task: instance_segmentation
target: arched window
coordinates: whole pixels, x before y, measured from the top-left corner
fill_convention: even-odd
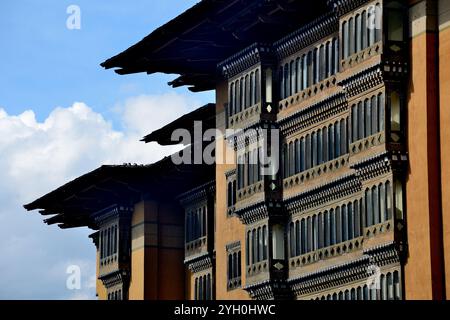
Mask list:
[[[320,249],[324,247],[324,230],[325,232],[324,223],[324,218],[322,213],[319,213],[318,216],[318,228],[317,226],[318,232],[318,249]]]
[[[330,209],[330,245],[334,245],[337,243],[336,240],[336,217],[334,209]]]
[[[314,51],[314,59],[313,68],[314,80],[313,84],[315,84],[319,82],[319,64],[320,58],[319,53],[320,55],[318,48],[315,48]]]
[[[280,87],[280,97],[281,99],[285,99],[286,98],[285,89],[285,83],[284,72],[284,68],[285,67],[281,66],[279,71]]]
[[[362,24],[361,15],[359,14],[357,14],[355,20],[355,36],[356,48],[356,52],[358,52],[362,50],[362,45],[361,47],[362,42],[361,35],[361,22]]]
[[[364,101],[364,105],[365,123],[365,137],[369,137],[370,136],[372,131],[371,126],[371,108],[370,101],[371,100],[367,99]]]
[[[263,259],[263,254],[262,254],[264,249],[263,248],[263,243],[262,228],[260,227],[258,227],[258,261],[262,261]]]
[[[340,121],[341,139],[341,155],[346,154],[348,149],[348,143],[347,134],[348,130],[347,127],[347,119],[343,119]]]
[[[250,75],[250,90],[249,94],[250,98],[249,105],[252,106],[255,104],[255,75],[253,71]]]
[[[327,162],[330,160],[329,157],[328,134],[328,129],[329,128],[325,127],[322,129],[322,133],[323,147],[322,145],[323,151],[323,162]]]
[[[365,120],[363,103],[360,101],[358,104],[358,122],[359,126],[358,131],[358,140],[363,139],[365,136]]]
[[[335,211],[336,217],[336,243],[340,243],[343,241],[342,238],[342,223],[341,208],[339,207],[337,207]]]
[[[313,132],[312,135],[312,167],[313,167],[317,166],[318,162],[317,161],[317,149],[318,151],[317,144],[317,136],[316,132]]]
[[[302,65],[300,57],[299,56],[296,60],[296,93],[297,93],[303,90],[302,83]]]
[[[246,264],[248,267],[251,263],[252,264],[251,258],[251,254],[250,253],[252,252],[251,243],[251,232],[249,231],[247,232],[246,243]]]
[[[206,300],[211,300],[211,276],[212,275],[208,274],[206,280]]]
[[[334,131],[334,127],[331,123],[328,128],[328,140],[329,152],[328,150],[329,159],[331,160],[335,159],[335,142]]]
[[[348,215],[348,238],[349,240],[354,238],[355,237],[354,222],[354,212],[353,203],[349,203],[347,207]]]
[[[302,172],[304,171],[306,167],[305,158],[305,151],[306,153],[305,146],[305,139],[302,137],[300,140],[300,172]]]
[[[310,169],[311,167],[311,136],[308,134],[306,137],[306,149],[305,153],[306,165],[306,170]]]
[[[349,30],[348,35],[348,40],[349,54],[350,56],[354,54],[355,53],[355,49],[354,46],[355,46],[354,42],[355,38],[354,33],[354,21],[352,17],[351,19],[350,17],[348,26]]]
[[[295,61],[291,61],[290,64],[290,95],[294,95],[297,91],[297,80],[296,82],[297,75],[296,77],[297,69],[296,71],[297,66],[295,63]]]
[[[228,254],[228,278],[229,280],[233,279],[233,258],[232,254]]]
[[[333,43],[334,42],[330,41],[326,43],[326,50],[325,54],[326,58],[326,76],[327,78],[331,76],[332,75],[333,63],[333,54],[332,56],[333,48]]]
[[[349,240],[348,233],[348,215],[347,206],[344,204],[342,207],[342,213],[341,211],[342,219],[341,223],[342,225],[342,241],[344,242],[348,240]]]
[[[235,112],[234,108],[235,96],[235,86],[234,82],[232,83],[231,83],[229,91],[230,91],[229,102],[229,115],[232,116]]]
[[[301,222],[301,254],[305,254],[306,253],[308,249],[307,248],[307,228],[305,219],[302,219]]]
[[[258,68],[255,72],[255,103],[259,103],[261,99],[260,86],[261,88],[260,72]]]
[[[292,221],[289,225],[289,229],[290,245],[290,256],[292,257],[296,256],[296,238],[295,229],[295,225]]]
[[[295,223],[295,237],[296,241],[295,246],[295,255],[298,256],[302,253],[301,250],[301,233],[300,224],[298,220]]]
[[[307,220],[307,252],[311,252],[313,249],[313,239],[312,224],[311,217],[308,217]]]
[[[380,276],[380,300],[387,300],[387,287],[386,278],[384,274],[383,274],[381,275]]]
[[[402,298],[401,288],[400,284],[399,273],[398,271],[394,271],[393,279],[394,285],[394,299],[397,300],[401,300]]]
[[[311,51],[309,51],[307,57],[308,62],[307,60],[308,72],[307,70],[308,78],[308,83],[307,87],[310,87],[313,83],[313,52]]]
[[[378,2],[375,7],[375,29],[376,27],[375,34],[375,42],[378,42],[382,40],[382,11],[381,6]]]
[[[313,251],[317,250],[319,246],[318,241],[319,243],[318,226],[318,219],[317,215],[314,215],[312,219],[312,233],[313,231],[312,240],[312,249]]]
[[[362,22],[361,23],[361,41],[362,49],[364,49],[368,47],[367,30],[367,12],[365,11],[363,11],[361,15]]]
[[[352,121],[352,142],[354,142],[358,141],[358,118],[357,114],[358,114],[357,110],[357,106],[356,104],[352,106],[352,111],[351,115]]]
[[[264,225],[262,229],[263,243],[263,249],[262,256],[263,260],[267,260],[268,242],[267,242],[268,240],[267,227]]]
[[[379,122],[378,119],[378,108],[377,97],[375,94],[371,99],[371,109],[372,113],[371,115],[372,125],[371,123],[372,131],[372,135],[377,133],[380,131],[378,127]]]
[[[255,262],[259,262],[259,250],[258,241],[259,243],[258,233],[257,229],[254,229],[253,232],[253,237],[252,235],[253,241],[253,250],[254,260]]]
[[[370,6],[368,10],[368,32],[369,46],[371,46],[375,43],[376,23],[375,8],[374,6]]]
[[[366,227],[369,227],[373,225],[373,218],[372,207],[373,209],[372,202],[372,194],[370,189],[366,189],[365,194],[365,200],[366,206],[365,204],[366,212]]]
[[[361,228],[361,222],[360,209],[359,200],[355,200],[353,204],[354,228],[354,236],[355,238],[360,236],[362,235]]]
[[[323,146],[322,135],[322,131],[320,128],[317,132],[317,162],[319,165],[323,163]]]
[[[254,228],[252,231],[252,254],[251,258],[252,264],[256,263],[257,262],[256,247],[257,247],[256,243],[256,231]]]
[[[227,186],[228,194],[228,198],[227,203],[228,207],[231,207],[232,205],[232,183],[230,182],[228,182],[228,188]]]
[[[388,273],[387,276],[388,294],[388,300],[393,300],[394,298],[394,286],[392,273]]]
[[[319,81],[321,81],[325,79],[326,77],[327,71],[326,69],[327,63],[325,55],[325,45],[321,45],[319,49]]]
[[[286,63],[284,69],[284,76],[285,94],[285,98],[289,97],[291,95],[291,91],[290,89],[291,85],[289,77],[290,77],[290,74],[289,65],[290,64]]]
[[[337,122],[334,124],[335,142],[335,157],[337,158],[341,156],[341,132],[339,122]]]
[[[283,149],[283,174],[284,178],[290,177],[289,176],[289,154],[288,145],[286,144],[284,144]]]
[[[291,141],[289,144],[289,176],[293,176],[295,171],[295,162],[294,147],[294,143]]]
[[[343,59],[346,59],[349,55],[349,49],[348,44],[349,32],[348,25],[346,21],[345,20],[342,24],[342,46],[343,44],[342,53]]]
[[[305,55],[303,55],[301,60],[302,66],[302,87],[301,85],[302,90],[306,89],[308,86],[308,67],[307,56]]]
[[[295,174],[298,174],[300,171],[300,163],[301,159],[300,150],[300,142],[297,138],[295,141],[294,154],[295,152]]]
[[[202,277],[200,277],[199,280],[199,291],[198,300],[203,300],[203,284]]]
[[[374,219],[373,220],[374,224],[379,224],[381,220],[380,218],[379,205],[379,195],[377,186],[373,186],[372,189],[372,197],[373,211],[373,215]]]
[[[331,221],[330,220],[330,215],[328,211],[325,211],[324,216],[324,247],[326,247],[330,246],[331,233],[330,226]]]
[[[240,81],[240,110],[244,110],[245,108],[245,82],[244,78],[241,78]]]
[[[337,73],[339,64],[339,43],[338,39],[334,38],[333,41],[333,48],[332,53],[333,57],[332,58],[333,60],[332,71],[331,71],[333,75]]]
[[[378,123],[378,128],[380,132],[385,131],[384,123],[386,122],[384,121],[385,115],[385,105],[384,94],[382,93],[381,92],[378,96],[377,102],[378,110],[378,119],[379,125]]]
[[[392,210],[393,206],[392,201],[392,189],[390,181],[388,181],[385,183],[386,201],[386,220],[388,220],[392,219]]]

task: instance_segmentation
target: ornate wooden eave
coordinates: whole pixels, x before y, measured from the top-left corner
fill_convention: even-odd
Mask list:
[[[106,288],[110,288],[116,285],[121,285],[123,284],[125,288],[130,278],[130,273],[128,270],[120,269],[107,274],[103,275],[99,277],[99,280],[101,280],[103,284]]]
[[[320,185],[300,193],[284,200],[284,203],[286,208],[290,214],[295,214],[327,203],[336,200],[343,198],[361,191],[362,187],[361,181],[358,178],[354,173],[350,173],[331,181]]]
[[[224,78],[229,79],[240,73],[253,67],[260,63],[266,63],[274,61],[272,45],[268,44],[262,44],[256,43],[252,45],[226,59],[225,61],[221,62],[218,66],[219,71]]]
[[[196,273],[212,268],[213,264],[212,257],[210,253],[206,253],[195,256],[192,256],[184,260],[184,263],[192,273]]]
[[[368,180],[373,178],[390,172],[394,169],[399,170],[403,170],[406,168],[408,159],[406,154],[401,154],[390,151],[385,151],[364,159],[363,159],[351,165],[350,168],[357,170],[355,174],[363,181]]]
[[[177,198],[181,204],[181,205],[186,206],[192,205],[192,204],[205,201],[207,200],[209,196],[213,194],[215,190],[215,180],[213,180],[192,189],[188,191],[177,196]]]
[[[370,1],[371,0],[328,0],[327,2],[329,6],[331,6],[336,14],[339,16],[345,15],[347,13]]]
[[[339,22],[337,17],[334,12],[328,12],[292,33],[286,36],[274,44],[275,51],[278,59],[283,59],[298,52],[304,48],[338,31],[339,29]]]
[[[237,208],[235,211],[235,215],[239,217],[242,222],[243,223],[247,225],[247,224],[251,224],[266,218],[269,216],[269,211],[265,201],[263,201],[243,207]]]
[[[382,64],[378,63],[374,65],[367,68],[340,81],[339,85],[342,86],[346,94],[349,98],[365,92],[383,83],[384,79],[384,73],[382,69]]]
[[[330,96],[325,99],[278,120],[277,122],[283,135],[289,135],[305,128],[324,121],[329,118],[346,110],[348,105],[347,100],[344,93],[340,92]]]

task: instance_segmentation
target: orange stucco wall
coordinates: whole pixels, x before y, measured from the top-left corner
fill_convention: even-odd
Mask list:
[[[235,164],[218,164],[216,170],[216,206],[215,229],[216,235],[215,239],[216,257],[216,299],[249,299],[248,293],[241,288],[229,291],[227,289],[227,261],[226,244],[240,240],[242,256],[241,258],[242,282],[245,285],[245,226],[241,223],[237,217],[227,217],[226,188],[226,181],[225,172],[236,167]],[[225,127],[224,105],[227,101],[227,82],[219,84],[216,91],[216,100],[217,128],[223,131]],[[216,143],[222,145],[227,156],[231,155],[234,159],[234,151],[227,146],[223,138],[218,138]],[[226,159],[218,153],[217,155],[218,159]]]
[[[441,169],[442,199],[443,233],[444,254],[445,268],[446,294],[447,300],[450,296],[450,160],[450,144],[448,143],[450,140],[450,1],[441,0],[439,4],[439,63],[440,109]]]

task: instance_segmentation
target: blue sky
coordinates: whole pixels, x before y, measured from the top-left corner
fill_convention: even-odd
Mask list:
[[[83,101],[102,114],[113,117],[110,110],[116,103],[130,96],[145,93],[157,94],[166,93],[171,89],[165,84],[174,78],[174,75],[153,75],[139,74],[120,76],[111,71],[106,71],[98,65],[104,60],[122,51],[141,39],[153,30],[193,5],[197,1],[189,0],[132,0],[116,0],[112,1],[102,0],[57,1],[53,0],[2,0],[0,7],[0,37],[1,41],[0,60],[1,65],[0,80],[0,104],[11,114],[17,114],[28,109],[33,109],[38,120],[43,120],[55,106],[67,106],[76,101]],[[81,30],[66,29],[67,14],[65,9],[72,4],[78,5],[81,10]],[[212,94],[196,94],[196,98],[206,102],[212,99]],[[175,91],[189,94],[184,87]]]
[[[81,0],[77,1],[47,0],[1,0],[0,8],[0,204],[0,299],[95,299],[95,249],[88,236],[92,231],[87,229],[61,230],[55,226],[45,226],[39,213],[26,213],[22,205],[103,164],[114,164],[126,162],[151,163],[174,151],[173,147],[164,147],[138,142],[141,137],[193,109],[214,100],[213,92],[192,94],[185,88],[173,89],[166,85],[176,75],[151,75],[141,74],[120,76],[99,66],[101,62],[134,44],[156,28],[195,4],[195,0]],[[66,28],[67,7],[74,4],[81,8],[81,30],[70,30]],[[66,285],[68,266],[77,265],[81,271],[81,289],[69,290]]]

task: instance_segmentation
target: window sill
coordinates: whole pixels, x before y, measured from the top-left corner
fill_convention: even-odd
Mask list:
[[[279,102],[279,110],[282,111],[292,107],[312,97],[321,92],[333,87],[335,87],[337,82],[336,75],[333,75],[299,92],[284,99]]]
[[[344,60],[342,60],[341,67],[342,67],[342,71],[345,71],[372,57],[377,55],[382,54],[382,41],[379,41],[371,46],[352,55]]]
[[[352,155],[359,153],[368,149],[372,147],[377,146],[382,144],[386,142],[385,136],[385,132],[380,132],[365,138],[364,138],[353,143],[351,143],[349,148],[351,156]]]
[[[260,115],[261,111],[261,105],[262,104],[258,103],[254,105],[249,107],[238,113],[230,116],[228,122],[229,128],[232,128],[240,126],[247,121],[251,119],[256,115]]]
[[[337,170],[348,164],[349,159],[349,155],[345,153],[345,155],[312,168],[302,172],[290,177],[284,179],[283,182],[284,189],[289,189],[294,187],[300,184],[313,179],[322,175],[328,172],[332,172]]]

